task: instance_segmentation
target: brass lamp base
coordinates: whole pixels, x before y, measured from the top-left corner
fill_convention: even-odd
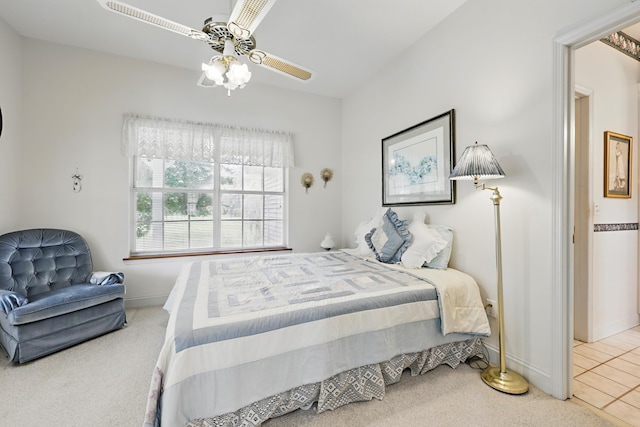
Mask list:
[[[527,380],[525,379],[517,373],[507,369],[502,373],[499,367],[488,367],[482,371],[481,376],[484,382],[491,387],[499,391],[510,394],[522,394],[528,391],[529,386]]]

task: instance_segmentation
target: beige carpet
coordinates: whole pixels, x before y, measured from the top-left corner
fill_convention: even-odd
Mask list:
[[[4,358],[0,362],[0,425],[25,427],[38,426],[141,426],[151,374],[161,346],[168,316],[160,307],[127,310],[129,324],[126,328],[24,365],[9,364]],[[522,396],[511,396],[492,390],[481,381],[478,372],[465,364],[454,370],[444,365],[422,376],[414,377],[405,374],[401,383],[387,387],[387,395],[382,401],[360,402],[318,415],[312,411],[298,411],[265,423],[264,427],[305,426],[485,426],[490,427],[513,426],[567,426],[592,427],[613,425],[588,410],[570,401],[559,401],[535,389]]]
[[[128,327],[23,365],[8,364],[3,357],[0,373],[0,425],[16,427],[55,426],[138,426],[142,424],[151,375],[162,344],[168,316],[162,309],[154,308],[127,310]]]

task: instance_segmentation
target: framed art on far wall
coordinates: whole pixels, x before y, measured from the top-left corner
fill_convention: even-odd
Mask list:
[[[632,147],[632,137],[609,131],[604,132],[604,197],[617,198],[631,198]]]
[[[449,180],[449,176],[453,167],[455,136],[455,112],[453,109],[440,115],[427,120],[386,138],[382,139],[382,206],[434,204],[455,204],[455,183]]]

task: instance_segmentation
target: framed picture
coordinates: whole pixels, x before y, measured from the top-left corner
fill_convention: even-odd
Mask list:
[[[427,204],[455,204],[455,182],[448,180],[453,166],[454,157],[455,131],[454,109],[383,139],[382,144],[382,206],[414,205]]]
[[[614,132],[606,131],[604,134],[604,197],[617,198],[631,198],[631,182],[632,160],[632,137],[619,134]]]

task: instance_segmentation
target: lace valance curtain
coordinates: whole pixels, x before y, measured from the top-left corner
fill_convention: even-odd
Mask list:
[[[201,123],[127,114],[124,118],[122,141],[122,150],[125,155],[149,158],[159,158],[177,160],[195,161],[275,167],[294,167],[292,135],[288,133],[265,130],[245,128],[209,123]]]

